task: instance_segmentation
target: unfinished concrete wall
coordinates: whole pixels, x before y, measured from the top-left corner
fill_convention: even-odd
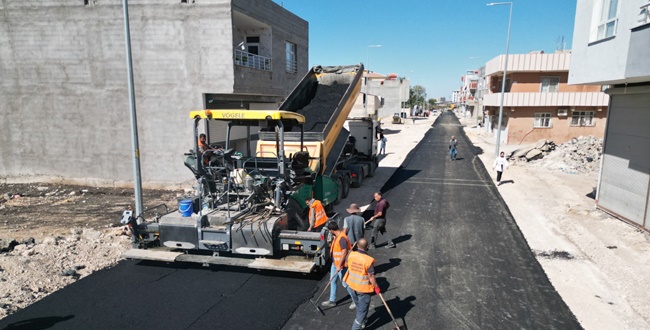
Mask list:
[[[15,181],[54,178],[119,185],[133,181],[131,140],[122,7],[120,0],[89,1],[90,6],[79,0],[3,0],[0,4],[0,76],[0,114],[3,118],[0,125],[0,179]],[[183,164],[183,154],[192,143],[189,110],[203,108],[202,93],[232,93],[234,81],[231,9],[230,0],[205,0],[187,3],[165,0],[130,0],[129,5],[142,175],[145,186],[174,184],[192,178]]]

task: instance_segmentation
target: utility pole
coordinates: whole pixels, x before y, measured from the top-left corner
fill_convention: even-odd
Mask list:
[[[135,211],[135,217],[139,216],[143,212],[142,199],[142,190],[140,166],[140,156],[138,138],[136,109],[134,92],[133,71],[131,50],[130,31],[128,9],[128,0],[123,0],[123,5],[124,25],[125,35],[126,55],[130,109],[131,136],[133,151],[133,161],[134,183]]]

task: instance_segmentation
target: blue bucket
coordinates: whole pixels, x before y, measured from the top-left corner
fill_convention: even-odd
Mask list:
[[[185,200],[180,200],[179,203],[179,210],[182,216],[185,217],[189,217],[192,215],[193,211],[193,201],[189,199]]]

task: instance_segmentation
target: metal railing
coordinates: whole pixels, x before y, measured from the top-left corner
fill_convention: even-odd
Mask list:
[[[246,52],[241,50],[235,49],[234,52],[234,61],[236,65],[248,67],[256,69],[268,71],[272,71],[272,63],[271,58],[266,57]]]
[[[650,23],[650,2],[640,6],[640,12],[637,21],[639,25],[642,25]]]
[[[286,72],[293,73],[297,73],[297,61],[293,60],[288,60],[286,64]]]

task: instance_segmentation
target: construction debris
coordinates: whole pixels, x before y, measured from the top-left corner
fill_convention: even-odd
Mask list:
[[[561,171],[573,174],[592,174],[598,171],[603,147],[603,139],[592,136],[581,136],[572,139],[568,142],[557,145],[552,141],[548,141],[544,139],[539,140],[534,147],[523,147],[514,151],[509,155],[509,159],[528,163],[533,166],[539,167],[554,171]]]

